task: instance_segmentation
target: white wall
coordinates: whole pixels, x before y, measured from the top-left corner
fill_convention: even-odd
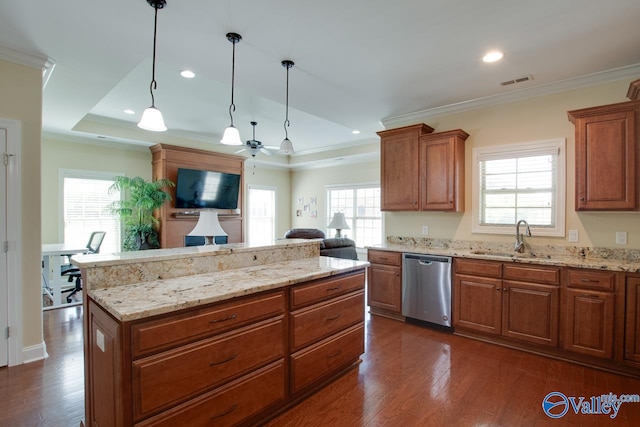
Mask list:
[[[287,169],[279,169],[254,163],[251,159],[245,161],[244,177],[245,183],[245,195],[249,194],[247,190],[249,185],[276,187],[276,215],[275,234],[277,238],[283,236],[290,227],[291,215],[290,209],[291,201],[291,172]],[[245,221],[245,236],[247,236],[248,222]],[[245,196],[244,201],[248,200]],[[247,212],[246,206],[244,211]]]

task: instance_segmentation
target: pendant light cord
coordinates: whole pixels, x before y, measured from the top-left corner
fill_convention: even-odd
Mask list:
[[[231,40],[233,44],[232,63],[232,82],[231,99],[231,103],[229,107],[229,112],[231,123],[232,128],[233,126],[233,117],[232,112],[235,112],[234,96],[235,68],[235,50],[236,40],[235,38]]]
[[[155,102],[153,90],[157,88],[157,83],[155,79],[155,74],[156,52],[156,43],[157,25],[158,7],[154,5],[155,12],[154,27],[153,50],[153,55],[152,76],[152,80],[150,86],[150,90],[152,101],[151,107],[155,108]]]
[[[285,139],[288,139],[288,132],[287,128],[290,126],[290,122],[288,118],[288,110],[289,88],[289,71],[292,66],[293,68],[294,62],[286,60],[288,61],[282,61],[282,65],[286,68],[286,110],[286,115],[285,120],[283,125],[285,132]]]

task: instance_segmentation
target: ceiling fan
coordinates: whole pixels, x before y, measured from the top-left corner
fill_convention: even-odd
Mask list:
[[[255,128],[258,122],[252,121],[251,124],[253,128],[253,138],[246,141],[246,147],[236,152],[237,153],[244,151],[249,151],[250,155],[254,157],[261,152],[267,155],[271,156],[276,154],[273,150],[277,151],[278,147],[268,147],[263,145],[262,142],[255,139]]]

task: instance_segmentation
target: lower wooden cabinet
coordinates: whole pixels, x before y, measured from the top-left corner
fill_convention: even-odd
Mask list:
[[[564,328],[564,349],[575,352],[609,359],[613,357],[614,328],[614,294],[611,293],[580,289],[567,289]]]
[[[374,250],[368,250],[368,257],[370,264],[368,271],[368,284],[367,303],[370,308],[371,313],[383,315],[396,318],[402,318],[402,254],[398,252],[394,252]]]
[[[640,277],[628,277],[626,281],[626,310],[625,335],[624,360],[640,364]]]
[[[480,277],[464,275],[456,275],[454,281],[454,326],[496,335],[500,335],[502,330],[502,280],[489,277]]]

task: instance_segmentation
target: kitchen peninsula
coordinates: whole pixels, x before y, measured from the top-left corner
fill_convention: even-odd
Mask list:
[[[364,349],[364,290],[366,262],[324,257],[319,257],[319,241],[287,239],[262,246],[236,244],[155,250],[106,255],[101,254],[77,256],[72,261],[82,269],[84,279],[85,413],[87,426],[145,426],[257,424],[300,401],[357,364]]]

